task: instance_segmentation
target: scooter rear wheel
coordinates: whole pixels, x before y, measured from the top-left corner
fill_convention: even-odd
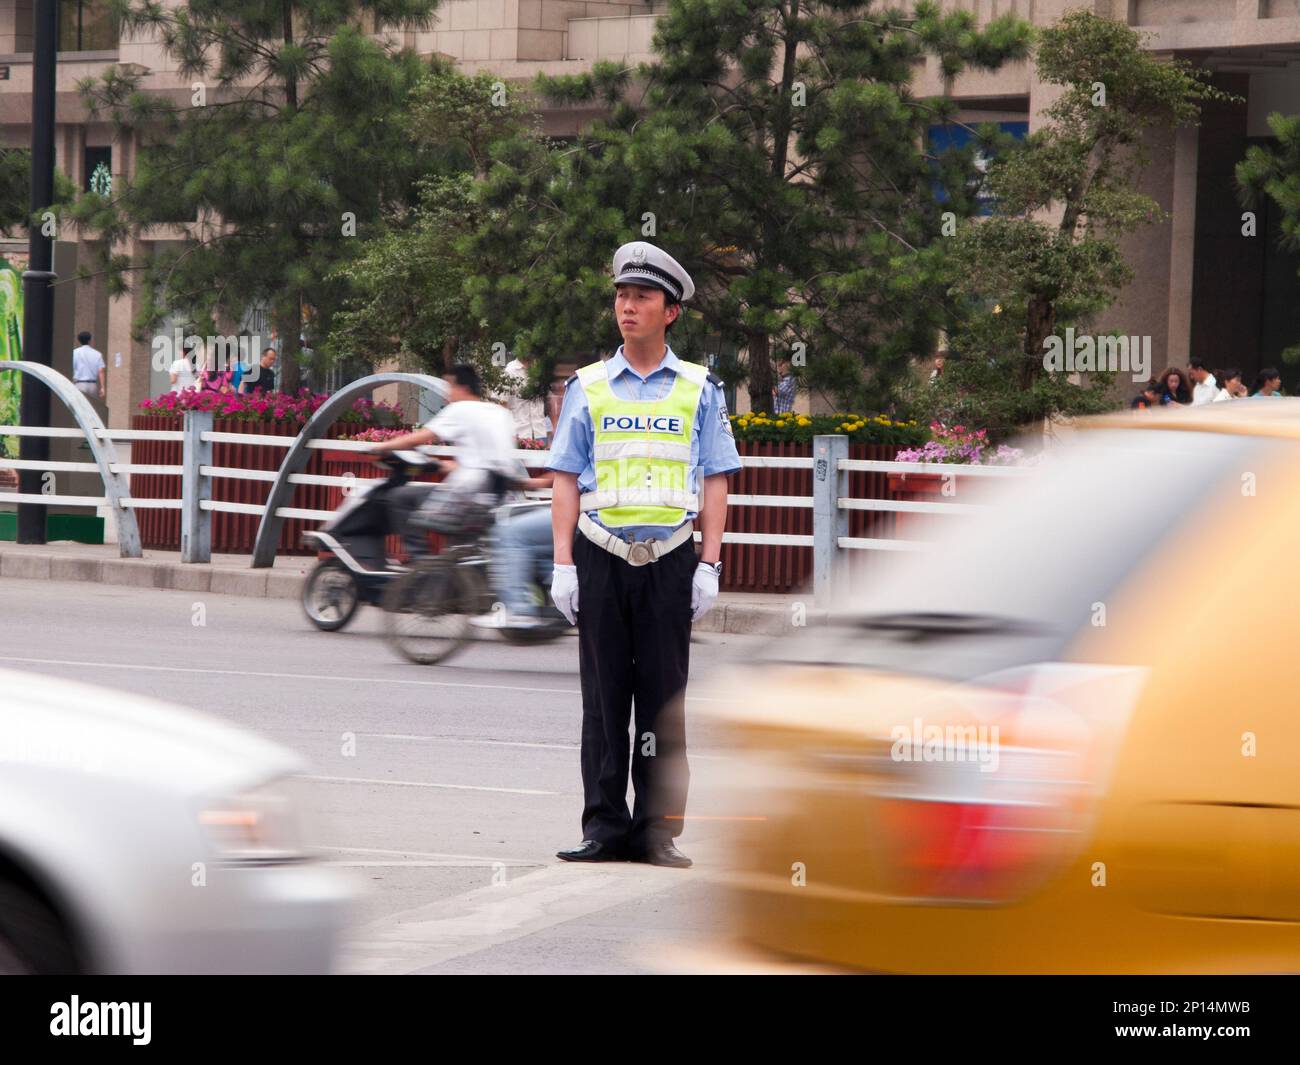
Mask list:
[[[331,558],[321,562],[312,570],[303,587],[302,606],[309,620],[321,631],[336,631],[347,625],[356,612],[361,600],[360,589],[355,577],[348,568],[336,559]]]
[[[461,648],[471,634],[470,616],[477,611],[482,592],[479,583],[467,569],[443,558],[435,558],[398,577],[389,584],[383,599],[385,637],[390,645],[407,660],[417,664],[428,665],[444,661]]]

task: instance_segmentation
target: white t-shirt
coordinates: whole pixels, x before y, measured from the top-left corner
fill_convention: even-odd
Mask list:
[[[504,370],[504,374],[510,379],[514,393],[504,397],[513,419],[513,430],[515,437],[526,440],[535,439],[543,439],[548,436],[551,430],[551,423],[545,412],[545,402],[541,399],[524,399],[517,394],[528,382],[528,372],[521,361],[517,359],[509,363]]]
[[[73,379],[77,382],[98,382],[98,373],[106,368],[105,360],[101,352],[88,345],[81,345],[73,350],[72,355]]]
[[[462,401],[450,403],[440,410],[424,427],[435,433],[439,440],[457,448],[456,456],[457,466],[447,478],[446,483],[478,490],[486,481],[486,473],[497,472],[510,475],[518,473],[518,465],[512,454],[515,447],[512,414],[502,406],[486,401]]]
[[[1207,374],[1203,381],[1194,387],[1192,405],[1196,406],[1213,402],[1218,392],[1217,382],[1212,374]]]
[[[169,369],[169,374],[174,374],[178,377],[176,381],[171,387],[171,391],[178,393],[193,388],[197,381],[197,375],[189,358],[182,356],[173,361]]]

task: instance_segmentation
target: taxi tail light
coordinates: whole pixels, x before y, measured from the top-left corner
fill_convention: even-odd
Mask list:
[[[957,699],[947,698],[938,717],[929,719],[944,732],[930,731],[931,744],[903,752],[914,757],[893,761],[888,781],[875,789],[875,820],[885,871],[894,893],[921,901],[1000,902],[1022,896],[1064,868],[1086,842],[1145,674],[1143,670],[1046,663],[984,677],[978,685],[961,687]],[[967,740],[978,737],[973,750],[948,741],[953,736]]]

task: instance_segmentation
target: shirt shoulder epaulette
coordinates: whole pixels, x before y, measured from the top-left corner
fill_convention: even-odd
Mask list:
[[[707,373],[707,378],[710,383],[718,387],[724,387],[724,383],[721,378],[717,376],[718,375],[711,371]]]
[[[566,390],[575,383],[579,379],[576,372],[566,379],[564,383]]]

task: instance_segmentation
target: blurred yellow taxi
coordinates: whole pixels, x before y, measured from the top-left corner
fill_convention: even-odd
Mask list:
[[[926,548],[873,573],[852,604],[772,645],[763,666],[733,673],[713,709],[740,767],[727,794],[736,811],[726,879],[737,944],[747,957],[859,970],[931,973],[1275,972],[1300,970],[1300,678],[1290,672],[1288,646],[1300,616],[1300,401],[1240,401],[1172,413],[1097,419],[1035,469],[976,494],[963,478],[958,500],[988,505],[983,514],[934,515]]]

